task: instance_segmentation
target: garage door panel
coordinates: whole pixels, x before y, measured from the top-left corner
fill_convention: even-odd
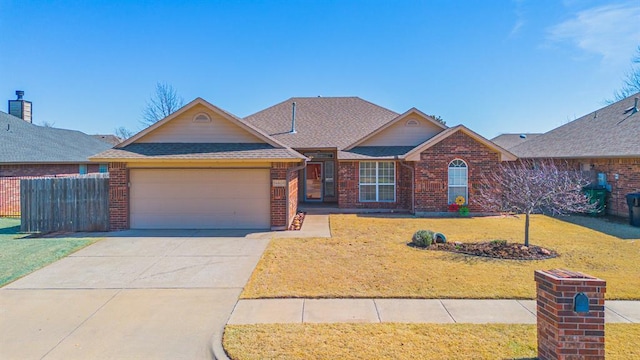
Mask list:
[[[131,228],[155,228],[162,229],[181,228],[185,229],[230,228],[264,229],[270,227],[270,174],[268,169],[132,169],[130,174],[131,186]]]

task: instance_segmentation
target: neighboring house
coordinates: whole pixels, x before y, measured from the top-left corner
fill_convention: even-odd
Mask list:
[[[505,149],[509,150],[514,147],[523,143],[529,140],[534,139],[543,134],[537,133],[522,133],[518,134],[502,134],[490,140],[494,143]]]
[[[92,156],[91,161],[109,162],[110,182],[110,223],[113,230],[131,228],[227,228],[286,229],[301,202],[321,202],[337,204],[340,208],[387,209],[417,213],[444,213],[457,196],[463,196],[471,211],[482,211],[473,200],[483,173],[491,171],[502,161],[516,160],[514,155],[462,125],[449,128],[415,108],[399,114],[356,97],[293,98],[242,119],[198,98],[164,119],[109,150]]]
[[[514,147],[509,150],[521,158],[541,158],[565,160],[586,171],[590,171],[594,174],[604,174],[606,183],[610,188],[610,195],[608,199],[608,212],[613,215],[628,216],[628,208],[626,202],[626,194],[640,191],[640,116],[638,100],[640,92],[627,98],[595,111],[564,125]]]
[[[107,164],[100,164],[92,163],[88,160],[89,156],[101,151],[108,149],[111,145],[78,131],[69,130],[38,126],[6,113],[0,111],[0,177],[36,176],[55,175],[71,175],[107,171]]]
[[[20,195],[19,178],[24,177],[49,176],[66,176],[97,172],[108,172],[108,163],[100,164],[92,163],[87,159],[91,154],[108,149],[111,145],[78,131],[51,128],[34,125],[30,122],[30,118],[24,119],[0,111],[0,216],[17,216],[20,212]],[[15,105],[9,109],[16,111]]]

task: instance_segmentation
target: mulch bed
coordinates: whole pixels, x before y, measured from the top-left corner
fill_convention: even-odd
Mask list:
[[[298,212],[295,216],[288,230],[300,230],[304,221],[305,215],[306,217],[306,212]]]
[[[458,242],[448,243],[441,243],[433,244],[425,249],[432,250],[447,251],[477,256],[493,258],[515,260],[540,260],[558,257],[559,255],[556,251],[533,245],[527,247],[522,244],[512,243],[507,243],[500,241],[490,241],[492,242],[469,243],[462,243]]]

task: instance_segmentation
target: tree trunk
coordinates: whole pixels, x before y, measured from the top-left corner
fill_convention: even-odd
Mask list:
[[[528,247],[529,245],[529,232],[530,218],[530,214],[531,213],[527,212],[525,214],[525,240],[524,245]]]

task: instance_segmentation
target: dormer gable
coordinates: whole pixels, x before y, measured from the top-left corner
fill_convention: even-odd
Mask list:
[[[416,146],[448,128],[430,116],[425,114],[416,108],[412,108],[348,147],[344,150],[349,150],[358,146]]]

